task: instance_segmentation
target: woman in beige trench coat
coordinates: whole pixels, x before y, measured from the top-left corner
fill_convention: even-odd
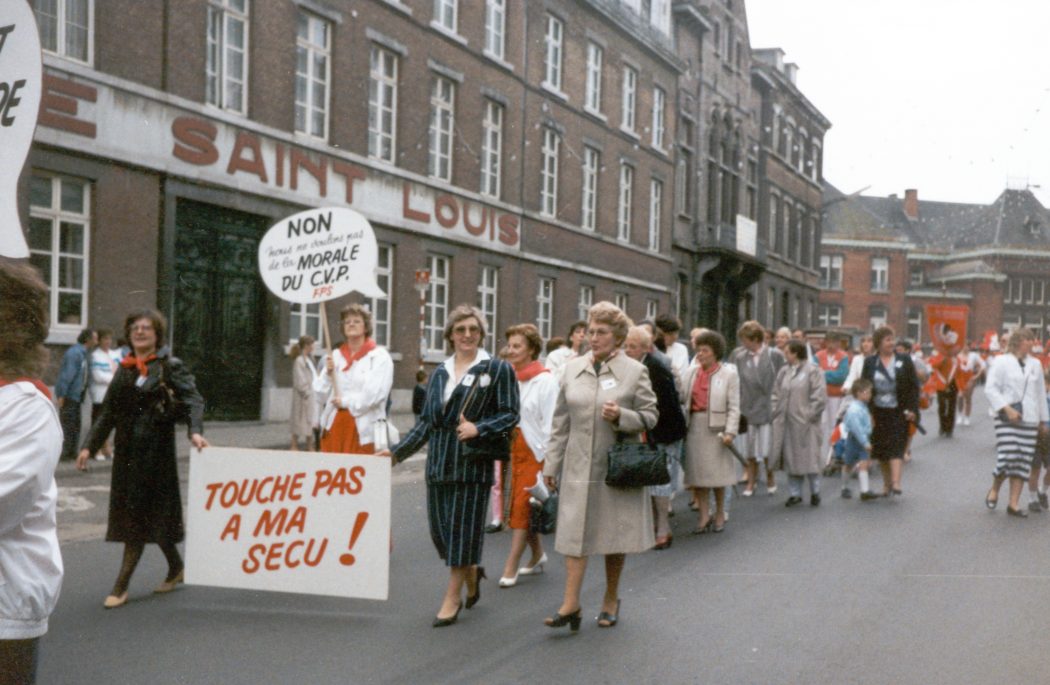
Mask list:
[[[826,386],[821,369],[808,360],[805,343],[792,339],[785,347],[786,365],[781,368],[776,380],[772,397],[773,409],[773,446],[774,468],[787,470],[790,494],[785,506],[792,507],[802,502],[802,485],[805,478],[809,480],[812,506],[820,506],[822,435],[821,421],[826,399]]]
[[[646,551],[654,545],[652,514],[647,488],[613,488],[605,485],[608,449],[615,443],[617,431],[629,440],[638,440],[638,434],[656,425],[658,415],[656,400],[645,366],[619,351],[631,322],[621,310],[609,302],[601,302],[590,308],[587,333],[591,352],[567,363],[561,384],[543,471],[548,488],[559,488],[559,508],[554,549],[566,556],[567,577],[563,602],[556,615],[544,621],[550,627],[569,625],[572,631],[579,630],[581,612],[579,595],[589,555],[605,554],[606,588],[598,623],[599,627],[613,627],[618,621],[619,607],[618,586],[626,554]]]

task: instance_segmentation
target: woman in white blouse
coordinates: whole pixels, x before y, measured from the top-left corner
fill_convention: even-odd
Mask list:
[[[393,362],[386,349],[377,345],[372,338],[372,316],[362,304],[352,304],[341,310],[341,321],[346,341],[326,358],[326,371],[318,376],[314,384],[314,391],[329,394],[320,419],[322,431],[321,451],[335,453],[374,454],[375,430],[377,421],[386,418],[385,406],[392,387],[393,375]]]
[[[519,386],[520,418],[511,446],[511,500],[509,526],[512,531],[511,547],[499,583],[500,588],[512,587],[517,584],[518,576],[541,573],[547,559],[538,533],[530,529],[530,495],[527,490],[537,484],[541,477],[546,445],[551,433],[552,422],[559,389],[557,378],[538,359],[542,346],[542,340],[536,327],[531,324],[520,324],[506,329],[505,336],[507,343],[505,358],[514,368]],[[526,546],[532,551],[528,565],[518,567]]]

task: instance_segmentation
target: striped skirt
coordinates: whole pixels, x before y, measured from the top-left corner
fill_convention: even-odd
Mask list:
[[[1038,424],[1016,423],[1005,422],[996,416],[995,423],[997,450],[997,460],[994,472],[995,477],[1015,477],[1027,480],[1030,474],[1038,435]]]
[[[488,509],[490,486],[486,484],[468,483],[434,483],[427,485],[427,511],[431,537],[440,557],[449,566],[467,566],[480,563],[484,537],[484,530]]]

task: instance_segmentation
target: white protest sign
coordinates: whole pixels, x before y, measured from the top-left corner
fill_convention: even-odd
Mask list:
[[[371,456],[210,447],[191,455],[188,502],[185,582],[200,585],[384,600],[388,598],[389,570],[391,467],[388,458]]]
[[[284,301],[301,304],[324,302],[356,291],[368,297],[384,296],[375,279],[378,256],[378,247],[372,227],[360,213],[346,208],[325,207],[304,211],[283,219],[268,230],[259,245],[259,265],[262,278],[268,289]]]
[[[17,184],[32,141],[37,119],[42,83],[42,67],[40,41],[32,9],[25,0],[5,0],[0,9],[0,256],[15,258],[27,258],[29,253],[17,211]]]

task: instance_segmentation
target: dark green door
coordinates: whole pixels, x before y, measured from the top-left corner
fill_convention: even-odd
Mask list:
[[[258,243],[268,224],[264,218],[198,202],[179,199],[176,210],[176,250],[173,345],[175,354],[187,363],[206,402],[206,418],[214,420],[254,420],[260,417],[265,321],[264,295],[257,267]]]

